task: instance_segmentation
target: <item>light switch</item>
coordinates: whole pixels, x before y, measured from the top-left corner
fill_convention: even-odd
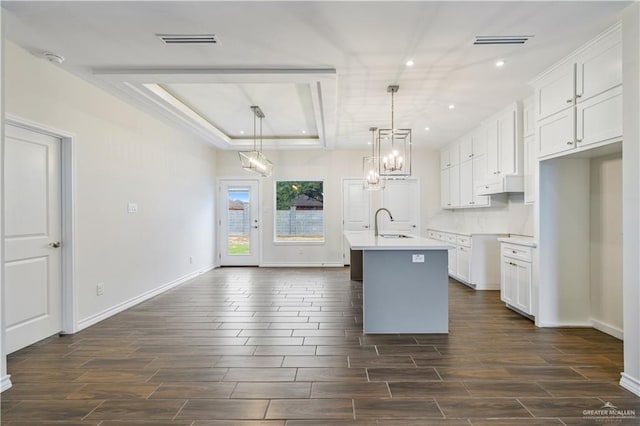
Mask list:
[[[413,254],[412,257],[412,262],[415,263],[424,263],[425,259],[424,254]]]
[[[129,203],[127,209],[128,213],[132,213],[134,214],[138,212],[138,207],[136,203]]]

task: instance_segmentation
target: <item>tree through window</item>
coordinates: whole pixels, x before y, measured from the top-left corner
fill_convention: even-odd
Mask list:
[[[276,186],[276,232],[275,241],[324,241],[323,181],[277,181]]]

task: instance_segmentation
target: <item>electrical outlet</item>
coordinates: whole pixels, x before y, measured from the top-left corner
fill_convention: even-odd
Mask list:
[[[189,263],[192,264],[193,264],[193,258],[191,255],[189,258]]]
[[[135,203],[129,203],[127,207],[127,209],[128,213],[133,214],[134,214],[138,212],[138,205]]]
[[[97,296],[102,296],[104,293],[104,283],[98,283],[96,286],[96,292]]]

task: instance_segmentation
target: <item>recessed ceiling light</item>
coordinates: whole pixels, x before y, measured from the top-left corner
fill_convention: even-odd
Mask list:
[[[497,60],[495,64],[496,67],[501,67],[505,65],[505,61],[503,60]]]
[[[455,105],[454,104],[450,104],[448,108],[451,109],[455,109]]]
[[[302,134],[306,134],[306,130],[302,130]]]
[[[409,67],[410,67],[414,65],[415,64],[413,59],[409,59],[408,61],[407,59],[406,66]]]
[[[429,127],[425,127],[425,131],[429,131],[431,129]]]
[[[242,130],[241,129],[239,133],[243,135],[245,132]]]

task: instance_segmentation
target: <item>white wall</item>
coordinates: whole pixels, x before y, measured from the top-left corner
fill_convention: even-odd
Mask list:
[[[598,328],[621,337],[623,327],[622,320],[622,246],[623,242],[622,233],[622,154],[617,154],[612,156],[593,158],[590,165],[590,245],[591,319]]]
[[[4,173],[0,173],[0,391],[1,392],[12,386],[10,378],[7,374],[7,370],[5,348],[5,311],[3,307],[4,303],[4,252],[4,244],[1,244],[4,240],[4,192],[3,177]],[[4,36],[2,24],[3,20],[2,15],[2,8],[0,8],[0,165],[2,165],[4,156],[4,120],[1,118],[4,117],[4,53],[5,49],[4,44]],[[0,166],[0,171],[4,168]]]
[[[210,266],[214,263],[214,237],[215,151],[203,143],[173,129],[101,90],[7,42],[6,47],[5,91],[6,113],[74,134],[76,157],[76,274],[77,316],[80,326],[88,325],[102,313],[109,314],[117,306]],[[138,214],[127,214],[128,202],[138,203]],[[104,296],[96,296],[96,285],[99,281],[104,283]],[[194,264],[189,264],[189,256],[193,256]]]
[[[532,205],[524,204],[524,195],[520,193],[514,193],[505,198],[504,194],[499,194],[501,205],[496,207],[448,210],[442,210],[432,218],[429,226],[438,229],[465,232],[507,233],[530,236],[534,236],[534,211]]]
[[[623,124],[624,131],[623,152],[623,286],[624,359],[624,369],[620,384],[640,396],[640,229],[639,225],[640,209],[640,125],[640,4],[635,2],[624,11],[622,24],[623,40]]]
[[[261,187],[263,235],[262,243],[262,264],[266,266],[287,265],[342,265],[343,238],[342,233],[342,179],[350,177],[359,178],[362,174],[362,157],[369,154],[367,150],[357,151],[339,151],[321,150],[287,151],[265,151],[266,156],[274,163],[274,174],[269,178],[263,178]],[[286,245],[273,243],[274,185],[276,180],[305,180],[324,180],[325,239],[325,243],[320,245],[304,244]],[[418,149],[414,150],[413,165],[413,177],[420,179],[421,191],[421,226],[424,235],[428,222],[439,210],[439,153],[434,150]],[[237,152],[233,151],[218,152],[216,168],[219,177],[247,177],[252,175],[240,168]]]

